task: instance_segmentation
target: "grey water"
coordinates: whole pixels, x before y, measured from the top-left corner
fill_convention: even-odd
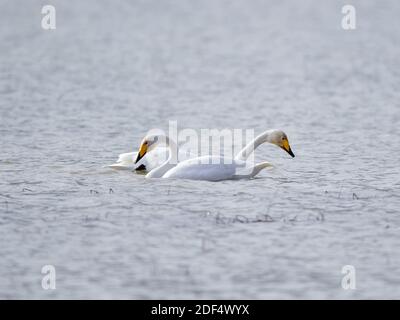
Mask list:
[[[161,1],[47,1],[56,8],[56,30],[44,30],[41,26],[43,1],[0,1],[0,299],[57,299],[159,299],[296,299],[376,299],[400,297],[400,180],[399,165],[400,143],[400,3],[396,1],[351,1],[356,9],[356,30],[344,30],[341,25],[343,1],[249,1],[245,0]],[[286,132],[296,157],[292,158],[275,146],[264,145],[256,150],[256,160],[273,162],[276,167],[251,180],[213,182],[176,180],[146,180],[143,175],[106,168],[120,153],[135,150],[146,132],[152,128],[168,129],[168,120],[176,120],[180,129],[225,128],[254,129],[256,134],[271,128],[280,128]],[[42,266],[53,265],[56,272],[56,290],[44,290]],[[342,285],[347,265],[353,266],[355,290]]]

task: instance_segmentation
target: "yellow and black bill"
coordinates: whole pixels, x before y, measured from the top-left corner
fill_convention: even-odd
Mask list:
[[[287,153],[293,157],[295,157],[295,156],[292,150],[291,149],[291,148],[287,139],[285,139],[282,144],[281,148],[284,149]]]
[[[147,142],[143,142],[145,143],[142,143],[139,149],[135,162],[135,164],[141,160],[145,155],[146,154],[148,149],[148,145]]]

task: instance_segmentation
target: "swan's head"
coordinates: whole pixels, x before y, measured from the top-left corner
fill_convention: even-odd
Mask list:
[[[286,134],[281,130],[273,130],[268,133],[267,138],[266,137],[267,142],[274,144],[281,148],[291,155],[292,157],[296,157],[292,151]]]
[[[165,141],[165,137],[164,136],[156,135],[147,135],[142,141],[140,146],[139,149],[136,160],[135,159],[135,164],[139,162],[145,155],[147,153],[154,149],[161,141]]]

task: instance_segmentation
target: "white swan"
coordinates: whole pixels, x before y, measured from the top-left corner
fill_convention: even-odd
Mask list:
[[[156,168],[163,164],[166,160],[168,158],[169,148],[158,146],[157,148],[146,153],[146,157],[143,154],[139,161],[137,161],[138,156],[138,152],[133,152],[120,154],[116,163],[107,166],[113,169],[125,170],[148,171],[148,172],[155,168]]]
[[[176,153],[176,145],[168,136],[152,135],[145,137],[140,147],[139,152],[142,156],[137,158],[139,159],[145,155],[147,151],[151,151],[161,140],[165,140],[167,146],[170,150],[168,159],[161,165],[147,174],[145,178],[171,178],[201,180],[216,181],[232,179],[251,178],[258,174],[261,170],[272,165],[267,162],[260,163],[251,168],[247,168],[245,162],[254,150],[260,145],[267,142],[277,145],[294,157],[294,155],[290,147],[286,134],[280,130],[268,130],[261,134],[243,148],[234,159],[220,156],[204,156],[186,160],[177,164]],[[239,172],[245,170],[251,171],[243,174]]]
[[[161,146],[157,145],[157,147],[150,150],[145,149],[147,148],[142,148],[141,151],[120,154],[116,163],[107,166],[110,168],[120,170],[126,170],[145,171],[149,172],[154,169],[162,165],[167,159],[170,151],[170,147]],[[179,160],[184,160],[196,157],[196,155],[186,152],[178,151],[179,156]],[[170,166],[171,169],[173,166]]]

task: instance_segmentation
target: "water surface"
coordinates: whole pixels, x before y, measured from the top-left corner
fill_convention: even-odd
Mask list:
[[[191,299],[338,298],[399,298],[400,292],[399,142],[400,60],[400,6],[398,1],[355,1],[358,29],[347,32],[341,28],[341,1],[211,1],[52,1],[57,11],[57,30],[43,31],[40,26],[42,1],[23,1],[0,0],[0,41],[0,298],[187,298]],[[147,130],[156,127],[168,130],[168,120],[177,120],[180,129],[225,128],[255,129],[256,134],[271,128],[283,128],[288,135],[296,158],[292,159],[275,146],[261,146],[256,153],[256,160],[273,162],[277,167],[250,181],[212,182],[147,180],[135,173],[110,170],[102,166],[113,162],[118,154],[136,148]],[[45,264],[56,267],[56,290],[43,290],[41,269]],[[341,268],[352,264],[356,269],[356,290],[343,290]]]

